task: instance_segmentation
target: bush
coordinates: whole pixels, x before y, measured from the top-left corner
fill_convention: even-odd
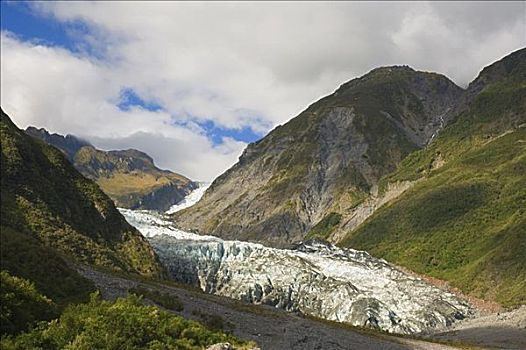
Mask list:
[[[130,288],[129,292],[134,294],[141,295],[145,298],[149,299],[155,303],[167,309],[175,311],[182,311],[184,308],[183,304],[180,301],[177,296],[166,293],[162,293],[155,290],[151,290],[137,286],[138,287]]]
[[[228,342],[237,347],[245,348],[254,344],[220,332],[210,330],[195,322],[186,320],[156,307],[142,305],[141,297],[136,295],[130,295],[126,298],[120,298],[113,302],[101,300],[99,293],[93,293],[90,303],[68,306],[58,320],[47,323],[42,323],[33,331],[14,337],[4,337],[1,342],[1,348],[6,350],[15,349],[150,349],[177,349],[200,350],[215,343]]]
[[[0,271],[0,334],[13,334],[25,330],[34,325],[41,320],[50,320],[58,315],[56,306],[47,298],[38,292],[34,285],[27,280],[10,275],[7,271]]]

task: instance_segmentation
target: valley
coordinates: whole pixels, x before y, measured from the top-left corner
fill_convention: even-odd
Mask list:
[[[210,183],[191,180],[175,172],[157,168],[151,156],[135,149],[104,151],[77,137],[51,134],[46,129],[21,129],[1,110],[1,169],[2,347],[9,349],[38,348],[95,348],[115,342],[120,347],[168,348],[201,350],[233,344],[233,349],[423,349],[486,348],[525,349],[526,343],[526,49],[519,49],[487,67],[464,89],[445,76],[401,66],[380,67],[347,82],[259,140],[247,145],[236,163]],[[473,299],[495,306],[491,313]],[[124,327],[114,334],[114,321]]]
[[[382,260],[377,259],[362,251],[343,250],[325,243],[310,241],[298,244],[294,249],[283,249],[269,248],[262,245],[238,241],[224,241],[215,237],[197,235],[176,229],[159,214],[122,210],[123,215],[146,236],[173,280],[199,287],[205,292],[237,299],[250,303],[268,305],[276,308],[329,320],[401,334],[414,334],[434,332],[445,329],[458,321],[473,316],[475,310],[464,301],[419,279],[404,273]]]
[[[252,305],[229,298],[207,294],[187,286],[170,283],[162,283],[109,274],[83,266],[77,267],[81,274],[94,282],[101,291],[103,296],[111,300],[119,297],[126,296],[130,289],[138,286],[151,290],[155,290],[175,296],[183,303],[183,310],[174,312],[188,319],[202,322],[204,317],[214,317],[221,320],[224,327],[235,335],[256,342],[262,350],[281,350],[285,349],[296,350],[310,349],[345,350],[350,348],[358,350],[378,349],[383,350],[400,350],[404,349],[423,350],[450,350],[459,349],[455,346],[446,344],[460,344],[454,339],[438,343],[428,340],[398,337],[361,328],[350,327],[337,322],[329,322],[303,316],[298,313],[292,313],[266,305]],[[462,348],[470,350],[469,340],[463,342]]]

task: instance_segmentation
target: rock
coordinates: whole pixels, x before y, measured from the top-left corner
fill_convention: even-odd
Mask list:
[[[219,344],[215,344],[207,348],[206,350],[235,350],[235,348],[229,343],[217,343]]]

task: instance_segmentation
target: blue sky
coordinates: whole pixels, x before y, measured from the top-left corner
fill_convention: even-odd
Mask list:
[[[403,64],[417,69],[445,74],[463,87],[485,66],[525,45],[526,2],[225,2],[67,1],[11,2],[1,1],[1,105],[19,127],[38,126],[54,132],[81,136],[102,149],[136,148],[150,154],[159,167],[173,170],[197,180],[211,180],[234,164],[248,143],[258,140],[278,125],[285,123],[320,98],[334,92],[341,84],[380,66]]]
[[[27,2],[18,1],[14,2],[8,1],[1,1],[1,29],[14,33],[17,37],[24,41],[37,41],[45,45],[61,47],[77,54],[83,54],[99,58],[104,58],[104,53],[79,39],[83,34],[89,34],[89,27],[80,21],[59,22],[51,16],[46,16],[34,11]],[[211,120],[197,122],[214,145],[222,144],[224,136],[247,143],[258,141],[265,133],[261,131],[254,131],[250,126],[244,126],[237,128],[226,128],[219,126]],[[128,110],[134,106],[139,106],[150,111],[163,110],[163,106],[153,101],[144,100],[131,88],[124,87],[122,91],[122,98],[116,105],[123,110]]]
[[[36,16],[30,8],[28,3],[24,2],[14,2],[1,0],[1,26],[2,30],[7,30],[13,32],[23,40],[39,40],[44,41],[52,45],[56,45],[64,47],[72,51],[76,51],[74,39],[67,35],[70,25],[67,26],[42,16]],[[73,29],[81,29],[80,22],[76,28],[73,25]]]

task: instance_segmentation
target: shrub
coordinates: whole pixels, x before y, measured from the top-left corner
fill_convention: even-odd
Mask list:
[[[141,295],[145,298],[149,299],[155,303],[167,309],[177,311],[181,311],[185,308],[177,296],[171,294],[165,293],[160,292],[156,290],[151,290],[137,286],[137,287],[132,288],[128,291],[134,294]]]
[[[186,320],[156,307],[142,305],[141,297],[133,294],[125,298],[120,298],[113,302],[109,301],[103,301],[98,293],[93,293],[89,303],[69,306],[58,319],[48,323],[42,323],[33,331],[14,337],[4,337],[1,342],[2,349],[140,349],[155,349],[200,350],[215,343],[228,342],[237,347],[245,348],[254,344],[220,332],[210,330],[195,322]]]
[[[34,325],[41,320],[50,320],[58,315],[56,307],[51,300],[40,294],[32,283],[27,280],[11,275],[6,271],[0,271],[0,334],[13,334],[25,330]]]

